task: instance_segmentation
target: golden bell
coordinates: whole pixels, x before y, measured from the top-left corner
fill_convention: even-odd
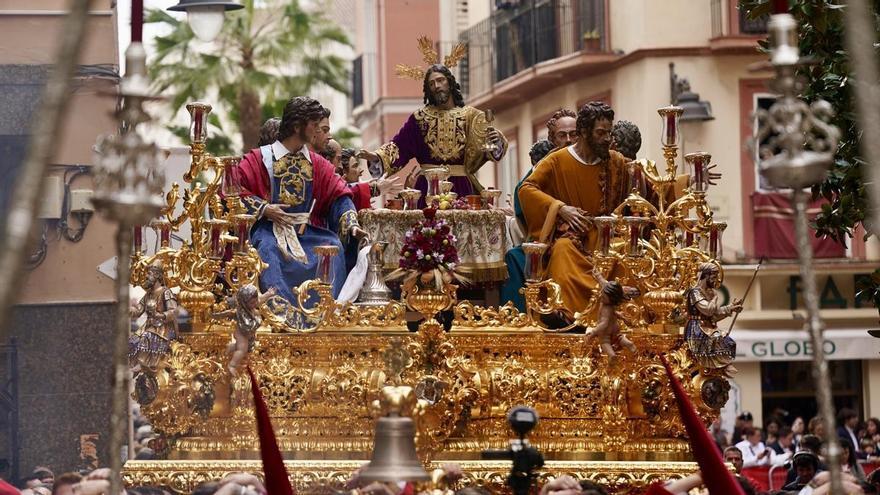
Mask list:
[[[423,467],[417,456],[415,446],[415,429],[413,419],[406,417],[387,416],[378,418],[376,426],[373,451],[371,461],[361,472],[360,479],[366,482],[429,481],[430,477]]]

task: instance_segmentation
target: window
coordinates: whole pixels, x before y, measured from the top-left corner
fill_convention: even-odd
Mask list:
[[[818,413],[815,385],[812,375],[812,361],[796,361],[792,362],[761,362],[762,400],[763,417],[768,419],[778,407],[788,412],[788,422],[799,416],[806,422]],[[847,406],[858,412],[862,411],[862,360],[834,360],[828,362],[835,411]]]
[[[759,110],[768,110],[775,102],[777,98],[775,95],[764,93],[756,93],[753,97],[753,113]],[[756,190],[761,191],[770,191],[774,190],[761,175],[759,171],[758,146],[756,146],[753,152],[753,159],[755,178]],[[754,139],[757,136],[758,126],[757,116],[753,120],[752,138]],[[766,144],[773,135],[761,139],[760,145]]]

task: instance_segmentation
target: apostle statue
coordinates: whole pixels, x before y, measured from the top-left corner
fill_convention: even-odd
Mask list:
[[[405,167],[410,159],[416,159],[423,171],[444,166],[448,168],[454,192],[460,197],[480,192],[483,188],[476,178],[476,173],[488,161],[500,161],[507,150],[507,142],[502,133],[491,127],[484,112],[465,104],[460,87],[450,70],[465,53],[465,46],[459,45],[444,60],[444,64],[439,64],[439,57],[430,40],[423,37],[418,40],[426,63],[430,65],[427,70],[401,65],[397,66],[398,75],[423,80],[424,106],[412,114],[391,141],[373,151],[361,150],[357,157],[367,159],[373,169],[376,164],[389,175]],[[423,199],[427,190],[427,179],[423,176],[416,181],[415,187],[421,190]]]
[[[164,356],[170,352],[170,342],[177,339],[178,329],[177,321],[178,307],[176,296],[165,284],[163,265],[158,259],[147,268],[145,282],[141,285],[145,291],[144,297],[137,301],[132,301],[130,308],[130,314],[132,318],[138,318],[142,315],[146,316],[144,323],[130,336],[128,355],[130,367],[134,369],[152,369],[156,367]]]
[[[296,301],[291,288],[315,277],[318,258],[312,248],[321,245],[337,245],[340,253],[332,260],[333,296],[337,296],[346,278],[344,247],[353,245],[356,249],[358,240],[366,236],[366,232],[360,229],[350,191],[328,161],[306,146],[313,141],[320,122],[328,113],[317,100],[305,96],[293,98],[285,105],[276,140],[271,144],[252,150],[244,156],[240,164],[243,190],[242,199],[249,213],[258,217],[251,231],[251,242],[268,266],[260,275],[260,288],[263,293],[273,286],[279,295],[292,302]]]
[[[712,369],[719,368],[728,376],[732,376],[737,370],[731,365],[735,357],[736,343],[726,332],[722,333],[717,327],[717,322],[743,310],[743,301],[738,299],[727,305],[720,305],[720,296],[716,290],[720,286],[719,267],[712,262],[704,262],[698,268],[697,285],[686,292],[686,302],[688,322],[685,328],[685,339],[692,354],[701,367]]]
[[[588,254],[596,249],[597,231],[591,226],[590,217],[610,214],[626,198],[626,158],[618,152],[610,150],[614,112],[607,104],[600,102],[589,102],[578,111],[576,122],[577,141],[573,144],[554,151],[541,161],[522,185],[518,194],[525,218],[529,237],[536,241],[550,244],[547,275],[559,284],[565,309],[559,317],[567,321],[560,322],[563,326],[572,320],[573,313],[584,311],[587,307],[590,296],[598,287],[597,281],[591,274],[593,266]]]

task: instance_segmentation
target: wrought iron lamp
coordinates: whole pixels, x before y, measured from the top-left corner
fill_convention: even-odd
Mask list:
[[[671,104],[681,107],[683,112],[680,118],[681,122],[714,120],[710,101],[699,100],[699,94],[692,91],[688,80],[684,78],[680,78],[675,72],[674,67],[674,63],[669,63],[670,77]]]
[[[234,1],[228,0],[179,0],[178,4],[168,8],[171,11],[183,11],[187,13],[188,22],[192,30],[196,37],[203,41],[209,42],[214,40],[222,28],[225,12],[242,9],[244,6]]]

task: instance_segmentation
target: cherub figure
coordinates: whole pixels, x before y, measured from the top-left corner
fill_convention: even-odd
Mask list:
[[[214,314],[215,318],[231,316],[235,318],[236,326],[233,333],[234,341],[230,342],[227,348],[227,353],[232,355],[227,368],[233,376],[237,376],[237,370],[243,360],[253,349],[257,330],[262,325],[262,319],[258,308],[276,294],[276,290],[273,286],[262,295],[254,285],[249,284],[242,287],[234,296],[229,298],[229,309]]]
[[[633,287],[626,287],[615,281],[607,281],[598,270],[594,270],[593,275],[599,284],[600,292],[598,322],[595,328],[586,330],[585,339],[597,338],[601,349],[612,364],[617,357],[613,345],[616,343],[624,347],[634,355],[637,351],[636,346],[625,336],[621,334],[618,319],[627,320],[617,309],[622,303],[639,295],[638,289]]]

